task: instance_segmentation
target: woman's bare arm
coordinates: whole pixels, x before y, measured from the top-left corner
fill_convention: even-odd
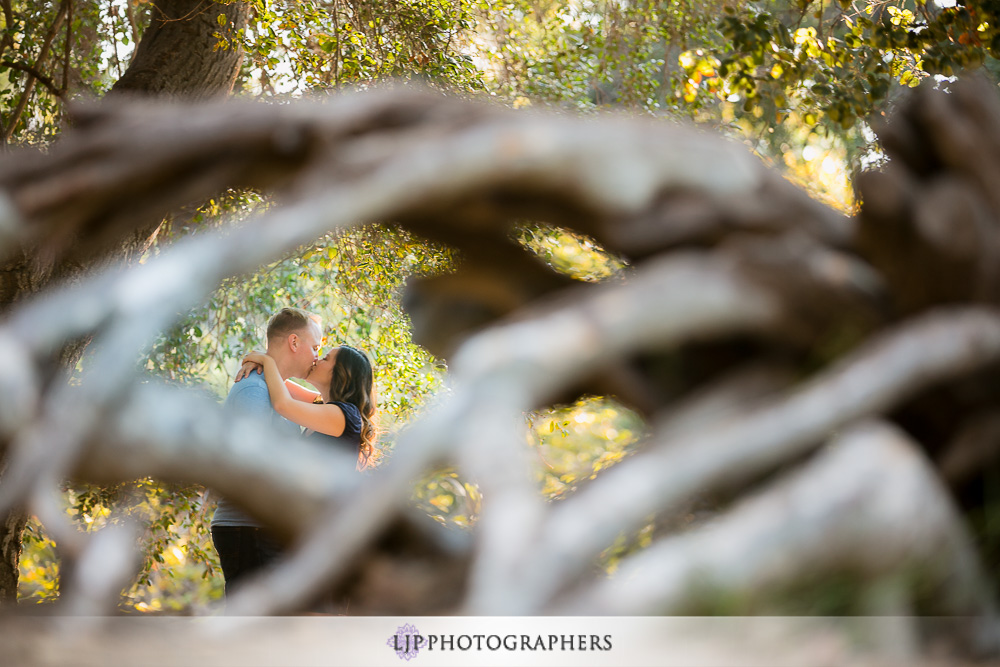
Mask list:
[[[308,403],[315,403],[317,399],[321,399],[321,394],[302,385],[290,379],[286,379],[284,383],[291,396],[296,400]]]
[[[251,352],[243,360],[261,364],[272,405],[279,415],[308,429],[333,436],[339,436],[343,434],[346,422],[342,409],[334,404],[317,404],[295,399],[291,394],[285,382],[281,377],[273,358],[259,352]]]
[[[305,402],[312,403],[321,398],[320,392],[306,388],[290,379],[286,379],[284,382],[290,394],[294,399]],[[253,372],[263,373],[263,368],[262,364],[254,362],[248,360],[244,360],[240,369],[235,377],[235,382],[238,382],[247,377]]]

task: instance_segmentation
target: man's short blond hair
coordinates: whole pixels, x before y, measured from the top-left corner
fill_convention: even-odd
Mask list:
[[[290,307],[285,307],[269,319],[266,333],[267,341],[278,340],[303,330],[312,322],[318,324],[316,316],[302,309]]]

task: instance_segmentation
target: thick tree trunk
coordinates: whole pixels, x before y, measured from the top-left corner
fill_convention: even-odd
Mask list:
[[[196,99],[224,96],[230,93],[240,70],[243,52],[234,36],[248,24],[249,8],[247,2],[218,3],[213,0],[157,0],[152,11],[151,22],[138,46],[130,67],[112,89],[112,94],[141,94]],[[148,246],[161,221],[158,217],[139,227],[123,230],[124,236],[102,238],[102,248],[89,248],[85,256],[54,263],[49,252],[27,247],[15,258],[0,267],[0,313],[17,302],[36,294],[54,282],[70,280],[100,264],[115,261],[131,262],[139,257]],[[27,516],[22,510],[0,518],[0,604],[16,601],[21,539]],[[69,346],[59,361],[66,367],[76,363],[85,346],[83,342]]]
[[[235,37],[247,24],[250,9],[247,2],[218,3],[213,0],[158,0],[154,6],[151,22],[137,48],[134,59],[126,72],[112,89],[112,93],[136,93],[200,99],[223,96],[231,92],[239,72],[244,53]]]
[[[21,543],[23,531],[27,520],[27,513],[19,509],[6,515],[0,523],[0,605],[15,603],[17,598],[18,566],[21,550]]]

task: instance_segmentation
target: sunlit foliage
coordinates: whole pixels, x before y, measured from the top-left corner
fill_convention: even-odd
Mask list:
[[[529,438],[538,455],[537,478],[543,497],[555,500],[572,493],[582,484],[594,479],[602,471],[620,461],[629,454],[644,432],[644,423],[636,414],[603,397],[592,397],[568,406],[561,406],[531,416]]]
[[[694,111],[690,100],[684,100],[679,93],[685,80],[677,58],[682,52],[714,41],[717,34],[714,23],[723,4],[717,0],[686,0],[666,3],[647,0],[625,3],[603,0],[584,0],[568,3],[545,0],[519,0],[503,3],[484,4],[483,41],[500,91],[522,103],[564,104],[579,110],[614,107],[688,116]]]
[[[521,228],[519,241],[557,271],[581,281],[596,282],[615,276],[625,268],[625,262],[607,252],[592,240],[582,235],[567,230],[544,225],[527,225]]]
[[[213,503],[209,502],[206,490],[196,487],[177,488],[145,479],[110,487],[83,485],[68,486],[64,492],[68,519],[82,532],[92,532],[113,524],[126,524],[135,530],[144,560],[139,577],[123,594],[121,605],[123,610],[152,611],[182,611],[197,603],[220,599],[222,595],[221,571],[208,531]],[[37,519],[31,519],[25,532],[18,596],[21,601],[39,603],[52,602],[58,598],[60,562],[58,546],[46,533]]]
[[[56,2],[16,1],[5,3],[0,16],[3,30],[0,36],[0,133],[3,144],[49,143],[62,130],[67,101],[97,97],[105,93],[126,69],[142,28],[147,22],[148,4],[122,0],[110,0],[106,2]]]
[[[474,8],[480,4],[469,0],[395,0],[388,2],[368,2],[364,0],[253,0],[253,19],[242,35],[242,45],[248,55],[244,75],[244,88],[248,91],[272,94],[327,90],[346,85],[366,85],[387,79],[418,79],[460,90],[482,90],[484,85],[481,71],[475,66],[468,43],[475,30]],[[222,49],[234,46],[223,41]]]
[[[710,70],[708,80],[716,78],[715,88],[744,105],[745,110],[758,112],[778,120],[793,109],[803,114],[808,125],[824,119],[845,129],[888,104],[893,86],[913,86],[934,75],[952,76],[966,69],[975,69],[1000,55],[997,6],[987,2],[894,2],[887,0],[840,1],[836,2],[779,2],[748,6],[749,11],[738,11],[731,6],[720,24],[733,49],[715,54],[704,52],[690,59],[689,73]]]

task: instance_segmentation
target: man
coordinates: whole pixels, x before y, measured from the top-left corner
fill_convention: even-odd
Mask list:
[[[218,553],[224,574],[226,595],[231,593],[233,585],[252,572],[273,562],[280,554],[280,546],[262,527],[260,523],[246,515],[227,499],[220,499],[211,524],[213,542]],[[284,308],[270,319],[267,329],[267,354],[274,358],[282,378],[305,377],[317,360],[321,341],[321,330],[313,316],[304,310],[293,308]],[[251,373],[231,388],[223,408],[235,415],[266,416],[280,433],[297,436],[300,431],[297,425],[279,416],[272,407],[264,377],[257,373]]]

